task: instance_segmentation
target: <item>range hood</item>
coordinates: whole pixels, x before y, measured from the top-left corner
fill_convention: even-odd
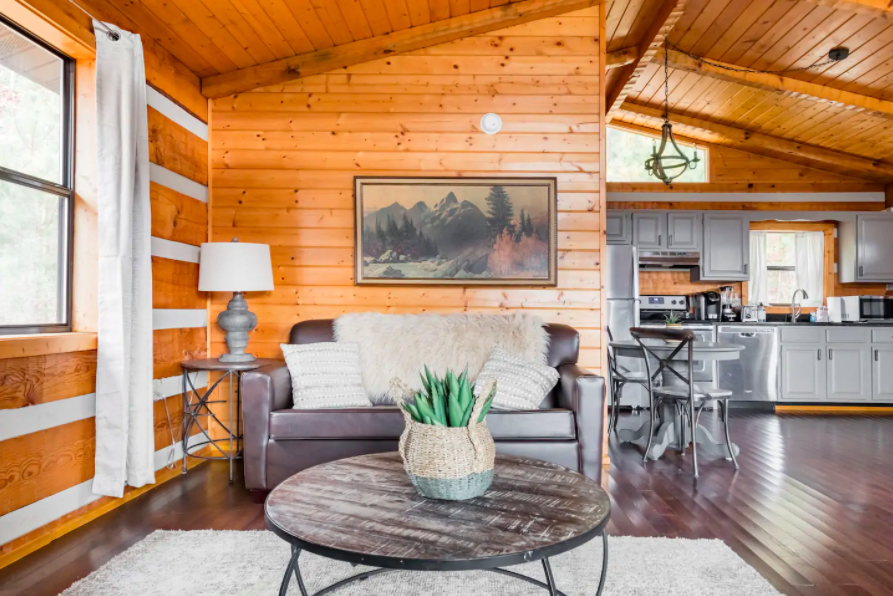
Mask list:
[[[700,252],[661,251],[639,251],[639,260],[640,270],[647,271],[667,271],[680,270],[689,271],[691,268],[700,266]]]

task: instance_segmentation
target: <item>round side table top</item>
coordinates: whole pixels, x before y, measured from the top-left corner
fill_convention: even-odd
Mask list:
[[[247,371],[278,363],[285,364],[283,360],[258,358],[250,362],[221,362],[217,359],[200,359],[188,360],[181,362],[181,367],[185,370],[233,371]]]
[[[563,467],[538,460],[497,455],[493,484],[483,496],[464,501],[445,501],[422,498],[409,482],[398,452],[359,456],[319,465],[294,475],[275,488],[265,502],[266,525],[278,535],[301,549],[334,559],[380,567],[429,570],[487,569],[542,559],[568,551],[602,534],[610,513],[610,499],[597,482]]]

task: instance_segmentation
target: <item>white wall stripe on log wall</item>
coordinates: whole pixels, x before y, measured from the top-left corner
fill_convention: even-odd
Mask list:
[[[153,309],[153,330],[158,330],[184,328],[202,328],[207,327],[207,322],[208,318],[206,309]]]
[[[173,260],[195,263],[199,263],[200,247],[179,242],[164,239],[156,237],[151,237],[151,255],[157,257],[165,258]]]
[[[0,442],[9,439],[37,432],[95,416],[95,392],[84,395],[25,407],[0,410]]]
[[[737,203],[762,202],[885,202],[885,192],[839,192],[795,193],[727,193],[711,192],[697,193],[628,192],[611,191],[607,193],[607,202],[726,202]]]
[[[147,85],[147,101],[148,105],[156,110],[160,113],[203,140],[208,142],[208,125],[189,113],[177,104],[155,89],[151,85]]]
[[[5,544],[85,506],[102,497],[92,494],[93,478],[84,482],[20,508],[0,517],[0,545]],[[181,442],[156,451],[154,459],[156,472],[166,466],[172,448],[174,452],[173,462],[183,459]],[[190,447],[204,439],[202,434],[192,436],[189,440]]]
[[[153,380],[153,387],[154,401],[181,394],[183,389],[183,379],[182,375],[179,375]],[[192,381],[192,386],[197,390],[205,388],[208,382],[208,376],[207,371],[199,371],[189,374]]]
[[[208,204],[208,187],[183,176],[166,168],[150,162],[150,180],[185,195]]]

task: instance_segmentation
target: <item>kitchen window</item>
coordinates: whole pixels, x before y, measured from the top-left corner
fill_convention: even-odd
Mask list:
[[[607,131],[607,182],[661,182],[645,169],[645,162],[653,153],[655,144],[660,142],[660,136],[658,132],[654,136],[608,126]],[[677,141],[677,143],[690,159],[696,154],[700,161],[695,169],[689,169],[673,182],[708,182],[708,152],[704,149]]]
[[[754,304],[762,303],[768,305],[789,306],[795,289],[803,289],[808,293],[809,299],[798,299],[802,306],[813,307],[823,304],[824,248],[824,234],[820,232],[751,231],[751,273],[749,283],[749,303]]]
[[[73,88],[74,62],[8,21],[0,19],[0,334],[16,334],[71,331],[71,246],[74,196],[73,183]]]

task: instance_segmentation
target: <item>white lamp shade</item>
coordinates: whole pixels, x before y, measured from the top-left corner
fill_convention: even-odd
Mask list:
[[[270,250],[269,245],[237,242],[216,242],[201,244],[199,287],[200,291],[227,292],[269,291],[274,289]]]

